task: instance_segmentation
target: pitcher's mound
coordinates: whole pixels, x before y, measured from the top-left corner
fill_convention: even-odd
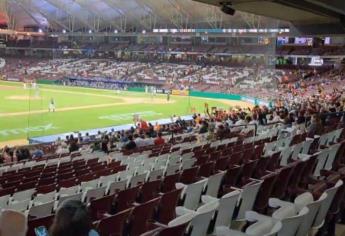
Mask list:
[[[17,100],[22,101],[35,100],[39,100],[42,98],[39,96],[31,96],[21,95],[23,96],[19,95],[18,96],[16,95],[14,96],[9,96],[5,98],[8,100]]]

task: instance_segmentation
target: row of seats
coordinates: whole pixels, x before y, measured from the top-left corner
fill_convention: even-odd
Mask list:
[[[340,141],[341,132],[337,131],[339,136],[331,138],[329,132],[306,143],[304,135],[280,135],[264,140],[257,140],[252,143],[237,140],[233,142],[226,140],[211,144],[191,142],[186,145],[179,145],[179,151],[164,154],[156,157],[146,153],[135,153],[128,155],[121,153],[112,153],[108,165],[115,162],[117,166],[125,166],[126,170],[101,176],[92,175],[94,179],[84,182],[75,181],[77,185],[66,188],[59,188],[59,192],[46,193],[55,204],[46,214],[53,212],[60,199],[65,197],[80,199],[88,203],[97,227],[105,227],[106,223],[124,217],[120,228],[130,235],[138,235],[142,233],[163,234],[170,230],[185,231],[187,225],[192,225],[192,235],[205,235],[209,232],[218,235],[245,235],[265,225],[263,232],[268,235],[297,235],[305,219],[315,218],[305,232],[320,227],[317,223],[324,222],[327,214],[343,184],[341,176],[334,169],[334,162],[340,167],[343,162],[344,143]],[[163,221],[157,216],[163,196],[174,191],[181,191],[176,201],[171,201],[172,207],[168,207],[173,217]],[[234,230],[234,221],[255,221],[256,223],[246,229],[246,233]],[[141,227],[132,227],[136,218],[137,207],[146,210],[147,214],[142,214]],[[295,199],[305,198],[300,196],[300,192],[308,192],[314,197],[302,204]],[[100,202],[108,198],[107,210],[98,212]],[[320,203],[315,214],[310,215],[310,204],[316,202]],[[30,227],[43,220],[52,216],[29,220]],[[103,157],[91,162],[104,167],[103,161],[110,157]],[[269,213],[271,207],[280,207],[271,216],[263,215]],[[272,197],[289,200],[292,204],[286,204]],[[290,221],[295,222],[294,227],[290,226],[284,231]],[[324,176],[324,171],[332,172],[326,179]],[[112,184],[118,185],[111,192],[109,188]],[[211,222],[215,222],[216,227],[209,228]],[[55,172],[59,170],[61,162],[55,167]],[[82,155],[80,159],[93,160]],[[123,204],[119,199],[126,199]],[[308,187],[315,184],[312,190]],[[49,201],[41,205],[51,204]],[[151,173],[156,173],[154,179]],[[315,182],[310,182],[311,176]],[[153,232],[147,232],[154,227]],[[253,208],[257,212],[250,212]],[[163,204],[166,209],[168,204]],[[155,221],[153,227],[151,221]]]

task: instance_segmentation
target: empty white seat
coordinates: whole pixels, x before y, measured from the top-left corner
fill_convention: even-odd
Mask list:
[[[185,199],[184,200],[183,206],[188,209],[193,210],[197,209],[199,206],[199,204],[202,192],[203,191],[205,186],[207,183],[207,179],[203,179],[195,183],[187,185],[185,185],[181,183],[176,183],[176,188],[181,189],[179,188],[183,188],[181,195],[181,199]]]
[[[29,211],[28,212],[28,216],[40,218],[48,216],[52,214],[54,207],[54,205],[55,201],[50,201],[52,202],[49,202],[42,204],[30,207]]]
[[[217,201],[219,202],[219,206],[217,212],[217,216],[216,220],[215,227],[222,226],[230,227],[234,212],[235,208],[236,208],[237,202],[241,193],[239,190],[235,190],[221,197],[220,199],[216,198],[206,195],[202,196],[202,200],[204,203],[213,201]]]
[[[117,176],[116,174],[111,174],[113,175],[101,176],[99,179],[98,186],[101,187],[105,186],[106,187],[109,185],[107,184],[115,181]]]
[[[120,180],[125,180],[131,178],[135,173],[135,169],[130,169],[128,170],[122,171],[118,173],[117,174],[117,180],[122,181]]]
[[[32,197],[35,192],[35,189],[28,189],[28,190],[17,192],[14,193],[12,197],[12,201],[23,201],[29,199],[30,201]]]
[[[236,220],[237,220],[241,221],[245,219],[245,212],[247,211],[251,211],[253,208],[257,195],[258,192],[263,182],[262,180],[255,180],[255,181],[246,185],[241,188],[243,189],[239,189],[241,192],[239,209],[238,216],[237,214]]]
[[[183,154],[181,157],[182,160],[190,159],[194,157],[194,153],[193,152],[190,152]]]
[[[55,200],[56,196],[56,191],[52,191],[54,192],[51,192],[43,194],[39,194],[34,197],[33,201],[33,205],[38,205],[50,202]]]
[[[66,195],[59,198],[59,200],[55,202],[56,205],[54,207],[55,209],[61,205],[64,201],[69,200],[77,200],[81,201],[82,199],[82,193],[79,193],[71,195]]]
[[[168,165],[165,170],[165,175],[168,176],[176,174],[180,169],[180,164],[177,164],[173,165]]]
[[[181,168],[183,170],[188,169],[193,167],[196,161],[195,159],[186,159],[182,161]]]
[[[59,192],[59,196],[62,197],[73,195],[77,194],[79,191],[79,187],[77,186],[71,186],[73,187],[65,188],[60,188]]]
[[[10,202],[6,208],[7,209],[9,209],[21,212],[25,212],[28,208],[30,204],[30,199],[25,199],[27,200],[20,201]]]
[[[98,179],[93,179],[95,180],[91,180],[86,182],[81,182],[80,189],[81,192],[86,192],[87,190],[97,188],[98,184]]]
[[[295,146],[289,147],[287,147],[281,151],[281,158],[280,165],[283,166],[287,166],[290,158],[291,158],[294,151],[296,147],[297,146],[298,149],[298,145],[296,145]]]
[[[327,197],[327,193],[323,193],[319,198],[318,200],[314,201],[312,194],[308,192],[306,192],[297,197],[296,198],[294,202],[296,206],[297,209],[300,210],[304,207],[307,207],[309,210],[308,214],[304,218],[302,223],[299,227],[296,236],[305,236],[309,233],[320,207],[326,199]]]
[[[1,196],[0,199],[0,210],[1,208],[5,208],[7,207],[10,200],[10,195],[4,195],[6,196]]]
[[[317,162],[313,175],[317,177],[320,176],[320,172],[324,167],[327,161],[327,160],[329,153],[329,149],[323,149],[325,150],[321,150],[318,154],[316,158],[317,158]]]
[[[302,208],[296,215],[295,209],[296,210],[294,206],[289,206],[287,207],[283,207],[275,211],[272,215],[273,218],[281,221],[282,223],[282,229],[278,234],[278,236],[295,236],[305,217],[308,214],[309,210],[307,207]]]
[[[271,217],[264,215],[262,215],[252,211],[248,211],[245,215],[245,219],[249,222],[255,222],[249,226],[244,233],[240,231],[229,229],[229,227],[224,226],[220,226],[216,227],[214,235],[218,236],[271,236],[275,236],[280,232],[282,228],[282,224],[281,222],[276,220]]]
[[[128,181],[127,179],[123,180],[110,183],[108,187],[106,192],[110,195],[114,194],[118,192],[126,189]]]
[[[338,182],[332,187],[324,191],[327,193],[326,199],[322,202],[322,203],[316,216],[315,220],[313,224],[312,230],[315,232],[317,232],[323,225],[328,211],[334,198],[336,193],[341,186],[343,185],[343,181],[342,180],[338,180]]]
[[[137,175],[146,174],[147,176],[147,174],[151,169],[151,167],[149,166],[145,166],[141,165],[137,167],[136,172]]]
[[[182,207],[177,207],[176,210],[176,215],[192,214],[194,213],[195,215],[192,220],[190,224],[191,225],[191,229],[190,236],[206,236],[211,221],[219,205],[218,202],[212,202],[208,203],[198,208],[195,212]]]
[[[175,165],[180,163],[180,159],[181,159],[180,155],[173,155],[175,156],[170,156],[167,164],[170,165]]]
[[[147,181],[154,181],[162,178],[164,174],[164,170],[163,168],[161,169],[156,169],[149,172],[147,179]]]
[[[327,160],[324,167],[325,170],[331,170],[333,167],[333,163],[335,159],[339,149],[341,145],[340,143],[332,145],[329,149],[329,152]]]
[[[144,184],[146,179],[147,174],[140,174],[142,175],[138,175],[131,177],[129,184],[130,187],[135,187],[141,184]]]
[[[220,186],[226,172],[225,171],[221,171],[223,172],[220,172],[211,176],[209,176],[207,186],[206,195],[208,195],[214,197],[218,197],[218,194]]]
[[[92,189],[88,189],[85,193],[84,191],[84,195],[82,197],[83,201],[87,203],[89,203],[91,200],[100,198],[104,196],[105,194],[106,188],[105,186],[103,187]]]

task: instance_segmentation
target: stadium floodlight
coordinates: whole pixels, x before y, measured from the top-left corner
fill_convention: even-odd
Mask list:
[[[227,2],[220,4],[222,5],[221,7],[221,11],[228,15],[232,15],[232,16],[234,15],[236,11],[232,8],[231,3]]]

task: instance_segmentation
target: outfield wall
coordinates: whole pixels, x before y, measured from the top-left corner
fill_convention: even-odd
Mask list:
[[[204,98],[223,99],[248,102],[255,105],[264,105],[270,107],[272,106],[271,102],[260,99],[253,97],[237,94],[217,93],[213,92],[209,92],[194,90],[171,90],[171,94],[174,95],[183,96],[200,97]],[[145,87],[140,87],[135,85],[132,87],[128,87],[127,89],[128,91],[137,92],[145,92]],[[37,83],[44,84],[55,84],[61,81],[53,80],[40,79]],[[166,93],[167,91],[163,89],[159,89],[158,88],[157,93]]]
[[[240,95],[238,94],[230,94],[220,93],[208,92],[193,90],[192,89],[189,93],[190,96],[195,97],[211,98],[216,99],[225,99],[239,101],[243,101],[251,103],[255,105],[258,105],[271,106],[271,103],[267,101],[260,99],[252,97]]]

